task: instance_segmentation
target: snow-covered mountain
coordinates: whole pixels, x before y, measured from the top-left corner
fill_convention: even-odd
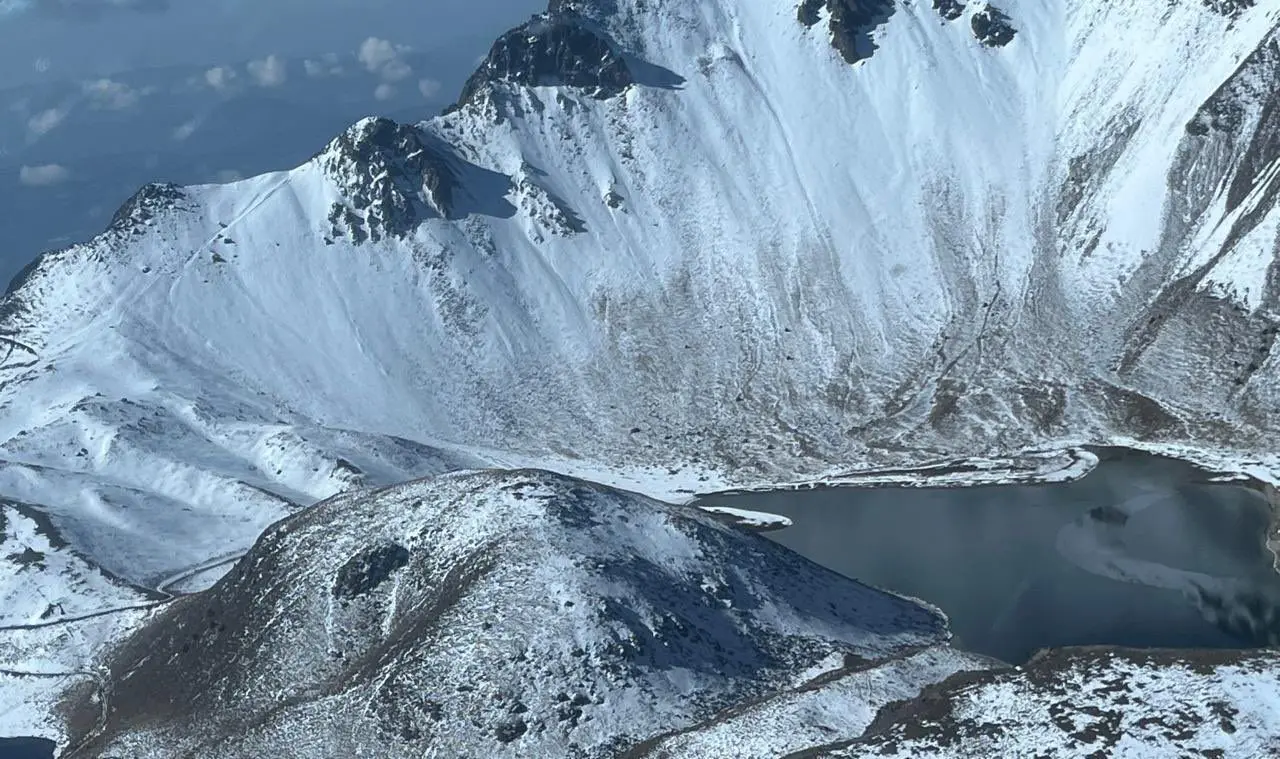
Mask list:
[[[95,241],[43,257],[11,289],[0,326],[8,337],[0,494],[45,507],[64,533],[111,571],[141,584],[247,545],[271,520],[357,483],[387,483],[463,466],[537,464],[654,493],[809,479],[875,464],[1128,439],[1183,445],[1184,455],[1265,456],[1277,430],[1276,171],[1277,4],[1095,2],[978,5],[777,3],[564,2],[498,41],[450,113],[416,126],[363,120],[298,169],[221,186],[145,188]]]
[[[206,588],[271,523],[332,494],[470,468],[536,466],[673,500],[701,491],[828,478],[877,467],[968,473],[940,462],[981,456],[983,469],[1025,466],[1026,454],[1097,442],[1152,447],[1274,483],[1280,480],[1280,359],[1271,351],[1280,332],[1280,106],[1280,0],[1006,0],[1002,3],[821,0],[556,0],[547,12],[498,40],[451,110],[413,127],[371,118],[356,124],[297,169],[218,186],[144,188],[95,240],[44,256],[15,281],[0,308],[0,497],[21,503],[57,536],[66,561],[0,563],[0,598],[31,588],[89,611],[82,594],[101,588],[103,607],[151,604],[146,593]],[[58,622],[57,606],[30,594],[11,623]],[[6,531],[4,551],[27,557],[51,547]]]

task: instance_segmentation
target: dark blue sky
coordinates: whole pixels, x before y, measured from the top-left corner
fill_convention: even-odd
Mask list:
[[[547,6],[544,0],[91,0],[0,0],[0,284],[40,252],[85,239],[103,228],[115,209],[144,182],[161,180],[186,184],[225,180],[297,165],[345,126],[366,115],[384,115],[410,121],[428,117],[450,102],[496,36]]]

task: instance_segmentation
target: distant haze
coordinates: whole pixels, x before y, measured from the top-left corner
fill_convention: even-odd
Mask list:
[[[286,57],[314,56],[357,47],[366,36],[390,37],[426,50],[460,40],[485,41],[547,6],[545,0],[472,0],[468,2],[381,0],[208,0],[0,0],[0,88],[42,81],[52,78],[102,76],[135,69],[180,65],[211,65],[274,54]]]
[[[268,3],[245,0],[0,0],[0,285],[40,252],[82,241],[101,231],[116,208],[146,181],[192,184],[226,181],[295,166],[317,151],[342,128],[369,114],[409,121],[430,117],[450,102],[496,36],[546,7],[546,0],[477,0],[468,3],[397,0],[278,0]]]

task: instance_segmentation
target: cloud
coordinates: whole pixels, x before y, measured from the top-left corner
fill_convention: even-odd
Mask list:
[[[317,59],[304,59],[303,64],[304,70],[309,77],[317,78],[327,76],[338,76],[344,74],[344,68],[339,59],[338,55],[334,53],[327,53]]]
[[[281,85],[285,82],[287,75],[285,64],[280,58],[273,54],[261,60],[250,61],[246,67],[250,75],[257,84],[262,87],[276,87]]]
[[[57,127],[64,121],[69,109],[60,107],[47,109],[36,114],[29,119],[27,125],[29,133],[35,137],[43,136]]]
[[[40,187],[56,185],[68,179],[71,173],[63,166],[56,164],[46,164],[33,166],[24,165],[20,167],[19,180],[21,184],[31,187]]]
[[[171,0],[0,0],[0,16],[17,14],[26,11],[32,11],[52,16],[90,20],[96,20],[107,14],[120,11],[146,13],[159,13],[169,10]]]
[[[112,110],[121,110],[129,108],[136,104],[142,93],[126,84],[106,78],[84,83],[82,89],[94,107]]]
[[[340,74],[342,70],[340,66],[336,66],[314,59],[305,59],[303,62],[303,67],[307,76],[314,78]]]
[[[427,78],[423,78],[418,81],[418,87],[419,91],[425,99],[430,100],[434,98],[439,92],[441,88],[441,84],[439,81]]]
[[[381,74],[384,79],[388,81],[398,81],[410,76],[413,72],[412,68],[405,62],[401,59],[397,58],[385,64],[382,68]]]
[[[218,184],[226,184],[238,181],[244,178],[242,173],[233,169],[224,169],[213,174],[213,181]]]
[[[385,81],[397,81],[405,78],[413,73],[409,64],[402,59],[402,55],[410,50],[408,46],[396,45],[387,40],[369,36],[361,45],[357,53],[357,58],[369,72],[379,74]]]
[[[369,36],[361,45],[357,54],[358,59],[371,72],[376,72],[389,61],[396,59],[399,55],[394,46],[390,41]]]
[[[383,101],[392,99],[396,94],[396,88],[391,84],[385,82],[378,85],[374,92],[374,97],[378,100]]]
[[[189,138],[200,126],[200,121],[197,119],[193,119],[178,126],[173,132],[172,136],[175,141],[183,141]]]
[[[230,87],[237,75],[233,68],[221,66],[217,66],[206,71],[204,77],[207,84],[216,90],[222,91]]]

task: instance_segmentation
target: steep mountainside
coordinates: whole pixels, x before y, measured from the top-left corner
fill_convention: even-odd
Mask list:
[[[0,328],[7,337],[0,493],[46,508],[74,545],[89,548],[109,570],[141,583],[238,548],[290,509],[360,483],[385,483],[473,464],[538,464],[655,493],[813,478],[853,468],[1079,442],[1136,439],[1230,460],[1267,455],[1277,428],[1277,154],[1278,3],[1112,2],[961,4],[564,2],[498,41],[450,113],[414,127],[366,119],[296,170],[222,186],[145,188],[96,241],[46,256],[27,271],[5,301]]]
[[[59,624],[83,613],[148,603],[149,594],[205,588],[272,523],[333,494],[464,469],[537,467],[674,500],[699,491],[827,478],[877,466],[997,479],[1002,458],[1026,471],[1081,443],[1142,445],[1280,483],[1280,262],[1280,100],[1280,0],[932,0],[554,0],[547,12],[499,39],[448,112],[417,125],[361,120],[297,169],[212,187],[146,186],[95,240],[41,257],[14,282],[0,306],[0,498],[25,508],[4,536],[0,591],[20,621]]]

